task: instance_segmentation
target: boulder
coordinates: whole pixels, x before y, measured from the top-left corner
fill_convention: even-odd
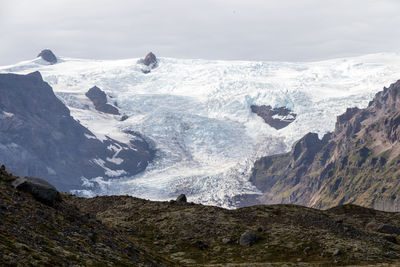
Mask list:
[[[182,194],[178,196],[176,200],[177,203],[185,203],[187,202],[187,198],[186,198],[185,194]]]
[[[40,178],[28,177],[21,178],[21,176],[12,183],[15,188],[21,191],[30,193],[36,200],[50,206],[54,207],[57,203],[61,202],[61,197],[57,189],[46,181]]]
[[[246,230],[240,237],[239,243],[240,245],[245,247],[249,247],[257,243],[260,239],[261,238],[257,235],[253,233],[247,232]]]
[[[57,63],[57,59],[53,52],[49,49],[44,49],[46,50],[42,50],[39,54],[38,57],[40,57],[44,60],[50,63],[50,64],[54,64]]]
[[[222,239],[222,243],[224,244],[228,244],[232,242],[231,238],[227,237],[226,237]]]
[[[114,115],[119,115],[119,112],[117,108],[109,104],[107,104],[107,97],[106,93],[96,86],[92,87],[92,89],[91,87],[85,95],[91,100],[94,105],[96,110],[106,113]]]

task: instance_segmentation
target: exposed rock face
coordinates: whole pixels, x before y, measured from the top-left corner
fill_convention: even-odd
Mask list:
[[[21,176],[41,177],[55,185],[61,191],[81,188],[81,177],[91,178],[100,176],[105,177],[117,177],[121,175],[133,175],[144,170],[154,153],[145,140],[139,135],[133,132],[126,133],[132,135],[132,141],[128,143],[122,143],[110,138],[100,141],[88,130],[71,117],[69,109],[54,95],[51,87],[43,81],[39,71],[26,75],[0,74],[0,162],[8,166],[9,170]],[[112,160],[117,156],[119,161]]]
[[[106,93],[96,86],[90,88],[88,92],[85,94],[93,103],[96,109],[97,110],[102,112],[111,114],[115,115],[119,115],[120,114],[117,108],[109,104],[107,104],[107,97]]]
[[[324,208],[346,203],[352,203],[391,211],[400,209],[400,182],[395,172],[399,171],[400,153],[400,80],[377,94],[366,109],[350,108],[342,115],[338,116],[334,132],[326,135],[320,140],[316,134],[308,134],[293,145],[291,152],[262,158],[255,163],[251,180],[264,194],[259,200],[263,203],[293,203],[315,207]]]
[[[157,60],[156,56],[151,52],[147,54],[143,61],[143,64],[147,66],[151,66],[149,67],[154,68],[157,64],[158,61]]]
[[[255,113],[262,118],[263,118],[266,123],[272,127],[279,130],[287,126],[295,120],[297,115],[285,107],[272,108],[271,106],[261,105],[262,106],[252,105],[251,108],[252,112]]]
[[[148,53],[144,59],[141,59],[137,62],[142,64],[145,66],[142,68],[142,72],[145,74],[146,74],[150,73],[152,69],[156,68],[158,65],[158,60],[155,55],[151,52],[149,53]]]
[[[40,178],[28,177],[22,178],[20,177],[13,182],[13,186],[17,189],[32,194],[35,199],[45,204],[50,206],[54,206],[61,201],[61,197],[57,189],[46,181]]]
[[[301,165],[306,165],[312,163],[314,159],[316,154],[320,151],[322,147],[325,143],[318,138],[318,134],[314,133],[308,133],[301,139],[294,143],[291,155],[291,167],[295,167]]]
[[[47,49],[44,50],[43,50],[39,53],[38,57],[40,57],[44,60],[50,63],[50,64],[54,64],[57,63],[57,59],[53,52],[51,50]]]

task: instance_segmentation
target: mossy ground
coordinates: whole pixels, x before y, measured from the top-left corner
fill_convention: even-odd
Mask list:
[[[163,264],[163,260],[153,255],[149,255],[138,249],[133,244],[117,231],[106,226],[89,214],[80,212],[76,207],[64,201],[55,208],[43,204],[35,200],[30,194],[16,190],[9,182],[17,178],[6,172],[4,168],[0,168],[0,266],[106,266],[159,266]]]
[[[258,266],[269,266],[274,263],[304,266],[341,266],[355,264],[390,263],[400,258],[400,246],[386,239],[386,235],[365,230],[365,223],[351,217],[350,212],[344,216],[336,211],[322,211],[294,205],[263,205],[231,210],[189,203],[163,202],[153,202],[126,196],[97,197],[90,199],[83,199],[71,196],[69,200],[85,212],[89,212],[108,225],[120,230],[142,249],[155,251],[177,265],[190,266],[211,266],[221,264],[229,266]],[[361,208],[357,212],[356,217],[365,213],[366,221],[378,219],[384,221],[388,218],[393,218],[393,223],[399,215],[395,213],[370,214],[369,209]],[[261,238],[256,244],[250,247],[243,247],[238,244],[240,236],[245,231],[251,231]],[[339,209],[347,209],[347,205]],[[223,239],[231,241],[223,243]]]

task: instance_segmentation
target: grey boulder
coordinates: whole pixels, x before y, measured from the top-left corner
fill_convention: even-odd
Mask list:
[[[246,230],[241,236],[239,242],[240,245],[245,247],[249,247],[257,243],[260,239],[261,238],[257,235],[253,233],[247,232]]]
[[[57,203],[61,202],[61,197],[59,193],[56,188],[46,181],[40,178],[28,177],[21,178],[21,177],[15,180],[12,184],[18,190],[29,193],[38,201],[47,205],[54,207]]]
[[[176,202],[181,203],[186,203],[187,202],[187,198],[186,198],[185,194],[181,194],[181,196],[180,194],[176,200]]]

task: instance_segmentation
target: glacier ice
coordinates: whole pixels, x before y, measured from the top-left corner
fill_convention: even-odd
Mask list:
[[[128,194],[148,199],[163,200],[174,198],[181,193],[185,193],[190,201],[227,207],[235,206],[231,199],[238,194],[259,193],[248,181],[254,161],[262,156],[288,151],[293,142],[308,132],[317,132],[320,136],[334,129],[336,116],[344,112],[347,107],[365,107],[377,91],[397,80],[400,67],[400,55],[391,53],[383,53],[357,57],[336,59],[316,62],[257,62],[177,59],[160,57],[158,68],[147,74],[143,74],[138,59],[114,60],[93,60],[60,58],[60,63],[53,65],[44,64],[40,59],[29,60],[10,66],[0,67],[0,72],[28,73],[39,70],[44,78],[53,88],[56,94],[70,109],[73,116],[96,135],[87,137],[105,140],[108,136],[125,143],[129,142],[129,137],[125,132],[130,130],[141,133],[153,142],[157,151],[155,159],[144,172],[135,176],[104,180],[101,176],[91,179],[81,178],[86,189],[74,192],[86,196],[109,194]],[[277,130],[265,124],[261,118],[251,112],[250,107],[254,105],[285,106],[297,114],[296,120],[284,129]],[[102,88],[118,106],[121,113],[129,117],[121,122],[119,116],[101,113],[95,110],[85,95],[85,91],[96,85]],[[106,160],[117,162],[119,148],[112,148],[116,155]],[[107,170],[111,174],[120,175],[122,170]]]

